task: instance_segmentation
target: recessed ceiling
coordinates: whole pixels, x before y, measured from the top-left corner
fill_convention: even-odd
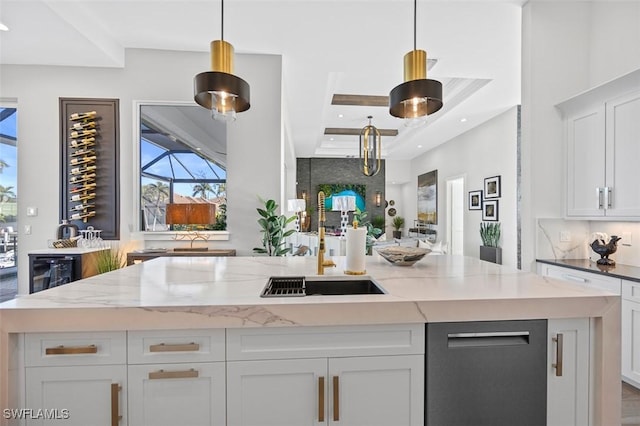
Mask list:
[[[413,0],[225,0],[225,39],[234,45],[236,53],[280,54],[283,59],[283,97],[286,125],[298,157],[342,157],[358,155],[358,137],[353,135],[326,135],[325,128],[359,129],[367,124],[369,114],[375,127],[398,130],[397,136],[383,137],[383,156],[388,159],[409,159],[460,134],[520,103],[520,49],[522,0],[418,0],[416,48],[426,50],[430,59],[428,77],[443,82],[444,107],[428,119],[426,125],[416,128],[404,127],[404,121],[391,117],[386,106],[348,105],[331,104],[334,94],[385,96],[403,79],[403,56],[413,48]],[[124,48],[137,48],[197,51],[208,52],[209,41],[220,38],[220,1],[214,0],[0,0],[1,19],[11,30],[0,32],[0,63],[5,64],[34,64],[112,67],[124,67]],[[419,153],[415,148],[417,143],[424,146]],[[243,120],[239,113],[236,126]]]

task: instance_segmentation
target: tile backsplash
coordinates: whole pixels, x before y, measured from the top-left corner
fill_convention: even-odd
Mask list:
[[[568,220],[559,219],[538,219],[536,250],[536,257],[542,259],[582,259],[589,258],[595,261],[601,257],[589,247],[595,238],[593,233],[604,233],[609,236],[616,235],[623,238],[618,242],[618,249],[610,258],[621,264],[640,267],[640,222],[615,222]]]

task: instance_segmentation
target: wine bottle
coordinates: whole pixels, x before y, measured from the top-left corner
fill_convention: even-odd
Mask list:
[[[72,195],[70,201],[75,202],[84,201],[89,200],[95,198],[96,194],[94,193],[90,193],[85,195],[81,194],[76,194]]]
[[[95,121],[82,121],[84,122],[78,122],[72,124],[74,125],[70,126],[70,130],[75,130],[79,131],[81,130],[92,129],[96,127],[96,125]]]
[[[95,189],[96,185],[96,183],[87,183],[81,186],[70,190],[71,195],[72,194],[77,194],[88,191],[89,190]]]
[[[70,146],[73,148],[77,148],[85,146],[89,146],[93,144],[95,142],[95,138],[91,137],[87,138],[85,138],[78,140],[72,139],[70,142]]]
[[[70,184],[76,184],[95,179],[96,174],[94,173],[88,173],[90,174],[72,176],[69,180]]]
[[[77,131],[73,131],[69,134],[72,138],[76,138],[86,136],[92,136],[96,135],[97,131],[96,129],[88,129],[86,130]]]
[[[75,158],[71,158],[70,163],[71,165],[75,165],[82,164],[94,161],[96,160],[96,156],[86,156],[88,157]]]
[[[82,211],[95,206],[94,204],[79,204],[74,206],[69,210],[72,211]]]
[[[84,156],[88,156],[95,155],[95,150],[90,148],[86,149],[79,149],[72,153],[71,154],[72,157]]]
[[[73,213],[71,216],[71,220],[80,220],[97,215],[96,214],[95,210],[90,212],[82,213]]]
[[[70,172],[71,175],[78,175],[83,174],[87,172],[96,170],[98,166],[92,165],[88,165],[85,167],[80,167],[72,168]]]
[[[83,119],[91,118],[95,118],[98,112],[94,111],[89,111],[91,112],[75,113],[71,114],[70,116],[70,120],[74,120],[72,121]]]

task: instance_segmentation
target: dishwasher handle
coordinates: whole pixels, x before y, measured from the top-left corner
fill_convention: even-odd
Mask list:
[[[447,336],[447,346],[450,348],[468,348],[494,346],[504,346],[529,345],[530,332],[526,331],[517,331],[515,332],[489,332],[467,333],[449,333]]]

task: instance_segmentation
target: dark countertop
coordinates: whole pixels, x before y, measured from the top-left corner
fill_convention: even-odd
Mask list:
[[[595,262],[588,259],[561,259],[557,260],[553,259],[537,259],[538,262],[580,270],[587,272],[624,279],[632,281],[640,282],[640,267],[636,267],[627,265],[619,264],[612,266],[599,265]]]

